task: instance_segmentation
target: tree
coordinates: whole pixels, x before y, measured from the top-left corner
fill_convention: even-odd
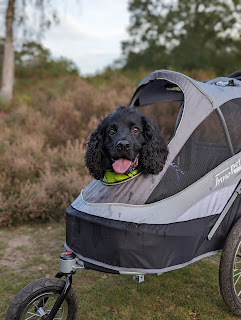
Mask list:
[[[241,32],[241,5],[239,0],[173,0],[169,1],[161,0],[129,0],[129,9],[131,16],[129,30],[130,40],[126,41],[122,43],[122,49],[126,59],[125,68],[135,68],[140,66],[150,68],[159,68],[171,66],[177,68],[186,70],[195,69],[213,69],[219,73],[226,72],[236,68],[240,69],[241,53],[240,48],[241,44],[241,40],[240,36]]]
[[[2,68],[2,82],[1,86],[0,95],[7,101],[12,99],[14,80],[14,41],[13,37],[14,23],[17,27],[22,26],[25,36],[27,35],[27,30],[26,26],[27,16],[25,9],[28,3],[33,4],[40,14],[41,19],[39,25],[39,31],[40,33],[50,26],[53,21],[57,22],[58,21],[56,13],[54,9],[50,5],[52,0],[37,0],[33,1],[21,0],[7,0],[7,7],[5,17],[5,29],[4,50]],[[18,5],[18,14],[16,14],[15,6]],[[45,9],[48,9],[48,15],[45,15]]]
[[[53,59],[49,50],[45,48],[40,44],[32,41],[23,44],[20,50],[15,52],[15,71],[16,77],[26,78],[35,77],[39,78],[47,76],[50,77],[56,77],[64,75],[71,74],[78,75],[79,73],[77,66],[72,61],[65,58],[61,57],[57,59]]]
[[[14,10],[15,0],[9,0],[5,18],[5,26],[6,30],[5,32],[4,53],[3,57],[2,78],[2,85],[0,93],[2,97],[6,99],[6,100],[10,100],[12,98],[12,94],[14,79],[14,60],[13,37],[13,32]]]

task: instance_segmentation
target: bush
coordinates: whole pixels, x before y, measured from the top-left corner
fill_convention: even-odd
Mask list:
[[[65,209],[91,180],[84,163],[85,146],[86,140],[91,131],[97,126],[100,118],[113,111],[119,104],[128,103],[135,86],[131,87],[126,81],[125,77],[120,78],[114,77],[111,85],[101,84],[96,87],[77,76],[69,75],[57,79],[47,78],[43,81],[33,79],[27,82],[23,79],[16,82],[14,101],[8,109],[5,104],[0,102],[0,226],[11,225],[28,221],[58,219],[64,216]]]
[[[100,75],[96,78],[85,80],[77,76],[69,75],[55,79],[47,78],[43,81],[38,79],[28,81],[24,80],[16,81],[15,93],[13,103],[8,106],[0,101],[0,226],[7,226],[28,221],[61,219],[64,215],[65,208],[77,197],[80,192],[91,180],[84,163],[85,142],[91,131],[95,129],[100,119],[104,117],[118,106],[127,105],[136,87],[136,82],[123,74],[108,71],[108,77],[103,80]],[[171,110],[169,109],[164,125],[168,131]],[[195,77],[210,78],[209,74],[200,72]]]

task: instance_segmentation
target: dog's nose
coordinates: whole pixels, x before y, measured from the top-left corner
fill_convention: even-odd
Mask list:
[[[117,150],[120,151],[124,150],[127,151],[130,149],[130,145],[128,141],[126,140],[122,140],[118,141],[118,142],[116,146]]]

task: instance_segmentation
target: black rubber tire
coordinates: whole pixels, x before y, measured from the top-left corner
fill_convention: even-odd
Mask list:
[[[239,299],[236,291],[234,283],[234,273],[236,269],[234,263],[236,258],[236,254],[241,240],[241,217],[235,224],[229,233],[225,243],[220,262],[219,273],[219,281],[221,294],[226,305],[230,311],[236,315],[241,316],[241,296]]]
[[[63,280],[55,278],[49,278],[47,279],[39,279],[23,288],[16,296],[13,300],[7,311],[6,320],[21,320],[26,317],[22,318],[28,307],[32,305],[34,306],[34,299],[44,294],[53,294],[57,297],[60,295],[66,283]],[[66,312],[67,316],[67,320],[72,320],[76,319],[76,316],[78,308],[77,303],[77,299],[74,292],[71,287],[64,302],[67,306],[67,310]],[[38,318],[41,319],[45,319],[46,316]],[[34,319],[38,319],[37,317]]]

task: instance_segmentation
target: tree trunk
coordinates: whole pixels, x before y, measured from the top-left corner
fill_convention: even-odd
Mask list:
[[[9,102],[12,98],[13,93],[14,77],[14,57],[13,36],[13,32],[14,12],[14,8],[15,0],[8,0],[8,7],[6,12],[5,21],[6,28],[4,48],[4,52],[2,72],[2,85],[0,93],[3,98]]]

